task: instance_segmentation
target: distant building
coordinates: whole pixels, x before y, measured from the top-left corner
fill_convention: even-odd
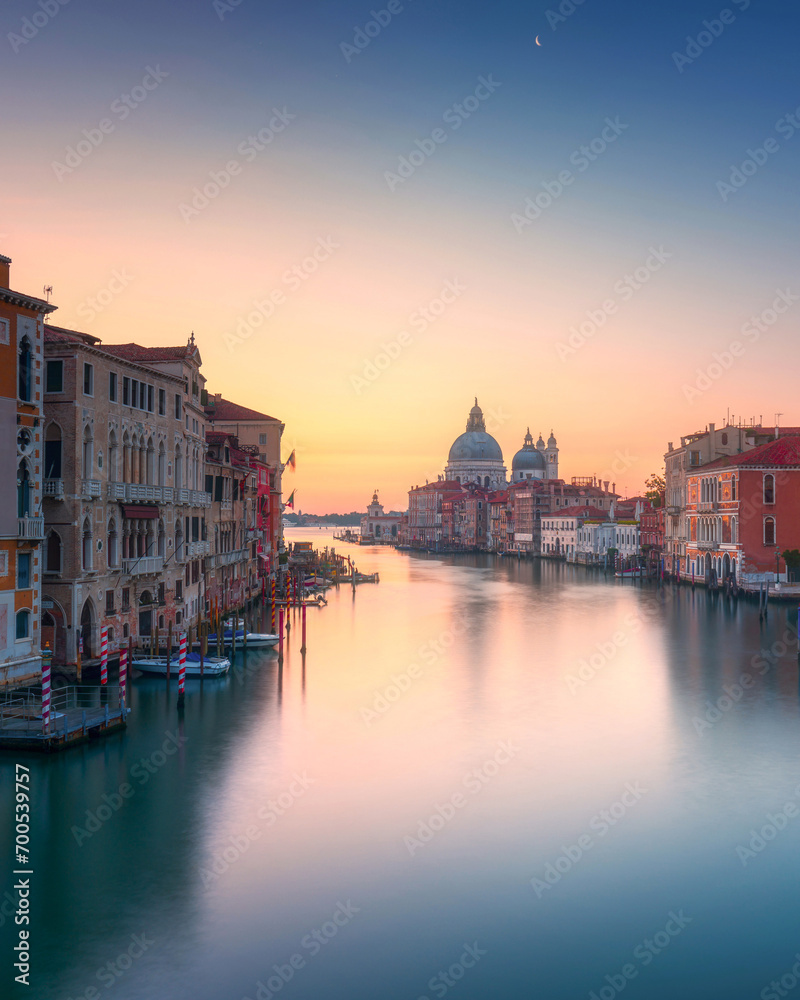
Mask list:
[[[366,516],[362,517],[360,532],[362,540],[381,542],[396,541],[401,515],[391,514],[385,514],[383,506],[379,502],[377,489],[373,495],[372,502],[368,505]]]
[[[551,434],[546,446],[541,435],[535,445],[528,427],[522,448],[514,456],[512,463],[512,483],[524,480],[558,480],[558,449],[556,440],[551,429]]]

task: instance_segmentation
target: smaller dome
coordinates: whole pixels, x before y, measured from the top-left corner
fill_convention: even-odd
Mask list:
[[[512,462],[512,471],[535,471],[546,472],[546,467],[545,461],[541,453],[533,449],[523,448],[514,455]]]
[[[556,447],[557,443],[551,428],[551,433],[547,443],[547,447]]]
[[[539,437],[536,443],[536,449],[545,449],[545,443],[542,436],[541,431]]]

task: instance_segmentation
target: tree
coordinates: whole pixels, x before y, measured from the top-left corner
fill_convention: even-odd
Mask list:
[[[645,495],[656,508],[660,507],[664,504],[665,488],[665,480],[663,475],[652,473],[645,483],[646,490]]]

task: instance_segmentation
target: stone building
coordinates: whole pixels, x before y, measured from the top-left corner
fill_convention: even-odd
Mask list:
[[[45,328],[46,393],[44,402],[45,546],[42,629],[50,637],[56,663],[75,664],[79,637],[85,659],[98,656],[100,628],[106,626],[112,651],[131,638],[148,639],[152,629],[181,628],[197,622],[204,598],[202,559],[210,552],[206,518],[211,499],[204,489],[205,416],[200,402],[204,383],[200,370],[201,360],[193,339],[184,347],[145,348],[135,344],[103,345],[97,337],[56,327]]]
[[[361,518],[360,535],[362,540],[381,542],[391,542],[397,539],[398,526],[400,522],[400,515],[392,514],[386,514],[383,507],[378,498],[377,489],[373,495],[372,502],[368,505],[366,516]]]
[[[43,410],[43,319],[56,308],[45,301],[10,289],[10,258],[0,255],[0,685],[36,680],[41,673],[40,601],[41,597],[41,544],[44,533],[44,520],[42,516]]]

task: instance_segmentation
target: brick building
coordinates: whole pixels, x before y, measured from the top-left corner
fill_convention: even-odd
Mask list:
[[[44,521],[42,516],[43,412],[42,360],[44,317],[56,309],[45,301],[10,289],[10,258],[0,255],[0,686],[35,679],[41,672],[40,612],[42,559],[41,544],[44,533]]]

